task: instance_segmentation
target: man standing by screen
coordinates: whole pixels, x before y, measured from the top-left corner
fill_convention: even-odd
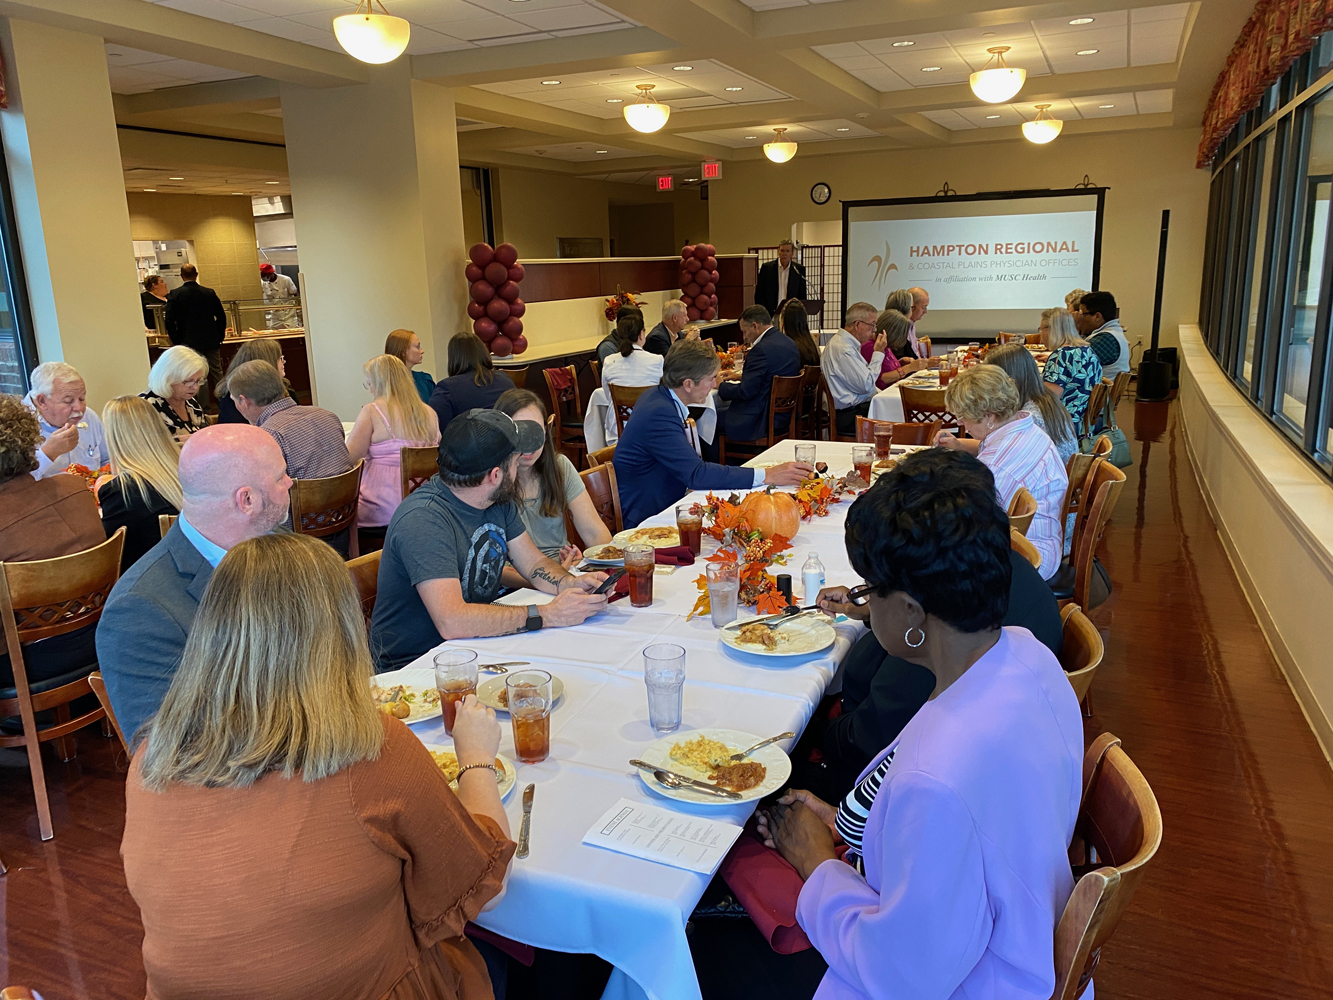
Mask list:
[[[924,318],[928,310],[930,302],[930,295],[924,288],[918,286],[908,289],[912,296],[912,310],[908,317],[911,324],[909,332],[909,340],[913,352],[918,358],[928,356],[928,352],[924,352],[919,344],[915,328],[918,321]]]
[[[782,240],[778,245],[778,260],[766,262],[759,270],[755,286],[755,304],[764,306],[770,316],[776,316],[780,304],[793,297],[805,301],[807,290],[804,270],[801,264],[793,260],[794,246],[791,240]]]

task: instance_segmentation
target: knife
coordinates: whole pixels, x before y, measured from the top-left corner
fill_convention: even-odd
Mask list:
[[[523,814],[521,824],[516,857],[523,860],[529,856],[530,819],[535,789],[535,785],[530,783],[526,787],[522,796],[522,804]]]
[[[694,789],[708,792],[718,796],[735,800],[739,800],[743,797],[738,793],[703,782],[672,771],[659,765],[654,765],[638,759],[631,759],[630,764],[639,768],[652,772],[659,771]]]

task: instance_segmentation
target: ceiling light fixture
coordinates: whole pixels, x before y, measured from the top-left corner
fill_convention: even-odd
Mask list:
[[[265,181],[265,184],[270,185],[276,185],[280,184],[280,181],[273,180]]]
[[[915,41],[909,40],[903,40],[892,43],[892,47],[909,47],[915,45]]]
[[[988,115],[984,117],[988,120],[998,119],[1002,116],[998,115]]]
[[[560,85],[561,81],[559,80],[541,80],[541,85],[545,86],[549,86]]]
[[[234,196],[243,196],[245,192],[232,192],[231,194]]]
[[[1010,46],[996,46],[986,49],[991,56],[982,70],[972,73],[969,78],[971,90],[979,99],[992,104],[1006,102],[1016,95],[1021,89],[1026,79],[1026,69],[1005,66],[1004,54],[1010,50]]]
[[[739,92],[743,90],[743,88],[738,86],[736,87],[729,87],[725,88],[725,92]]]
[[[774,128],[775,138],[764,145],[763,149],[766,157],[775,163],[785,163],[793,158],[798,148],[797,143],[785,138],[787,128]]]
[[[1081,56],[1087,56],[1097,54],[1099,51],[1099,49],[1086,49],[1084,50],[1080,50],[1076,52],[1076,55]]]
[[[614,98],[612,99],[607,99],[605,103],[623,103],[623,99]]]
[[[625,105],[622,111],[626,120],[634,130],[644,133],[652,133],[662,129],[670,115],[670,106],[657,101],[652,95],[654,84],[637,84],[637,88],[640,92],[640,97],[635,101]]]
[[[1078,17],[1067,22],[1071,25],[1083,25],[1093,23],[1095,19],[1092,17]]]
[[[694,68],[689,65],[678,65],[672,67],[673,71],[682,72],[686,71],[690,71]]]
[[[748,140],[754,140],[758,138],[759,137],[752,135],[747,136],[743,137]]]
[[[153,189],[149,188],[151,189],[144,189],[142,190],[146,193],[155,193],[157,189]]]
[[[599,149],[595,151],[598,154],[606,154],[610,151],[609,150],[603,149]]]
[[[1098,105],[1098,109],[1111,109],[1116,106],[1113,104]]]
[[[929,73],[938,71],[943,67],[939,66],[929,66],[921,68],[921,72]]]
[[[355,12],[333,18],[333,29],[338,43],[353,57],[366,63],[381,64],[392,61],[402,54],[410,40],[410,25],[407,20],[389,15],[381,0],[359,0]],[[375,14],[372,9],[376,3],[382,13]]]
[[[168,178],[170,180],[177,181],[181,181],[186,178],[182,176],[173,176]]]
[[[849,132],[851,128],[845,127],[840,127],[835,130],[841,132]]]
[[[1052,105],[1048,103],[1035,105],[1038,113],[1036,119],[1022,123],[1022,130],[1024,137],[1035,144],[1045,144],[1050,142],[1060,134],[1063,124],[1061,120],[1055,119],[1050,115],[1048,110]]]

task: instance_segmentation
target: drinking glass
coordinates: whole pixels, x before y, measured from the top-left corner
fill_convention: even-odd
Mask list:
[[[547,758],[550,746],[550,716],[553,703],[551,674],[542,670],[531,669],[509,673],[506,677],[507,704],[510,715],[517,759],[526,763],[537,763]]]
[[[655,549],[652,545],[638,543],[625,546],[624,564],[629,580],[629,590],[632,607],[649,607],[653,601],[653,577],[655,562]]]
[[[686,545],[694,555],[699,555],[701,551],[702,521],[702,513],[692,512],[693,503],[678,504],[675,510],[677,525],[682,545]]]
[[[877,460],[889,458],[891,452],[892,436],[892,425],[876,424],[874,428],[874,440],[875,456]]]
[[[869,485],[871,477],[871,470],[874,459],[875,449],[874,445],[864,444],[854,444],[851,449],[853,466],[857,475]]]
[[[436,682],[446,733],[452,735],[458,705],[467,695],[476,693],[478,676],[477,652],[462,648],[445,648],[433,657]]]
[[[811,443],[798,443],[794,445],[794,456],[796,462],[805,462],[814,467],[816,456],[816,445]]]
[[[685,678],[685,651],[683,647],[673,644],[654,644],[644,649],[644,675],[648,696],[650,724],[656,733],[670,733],[678,729],[682,720],[683,685]]]
[[[739,580],[739,568],[737,562],[708,562],[705,567],[707,587],[708,591],[713,625],[719,628],[735,620],[737,615]]]

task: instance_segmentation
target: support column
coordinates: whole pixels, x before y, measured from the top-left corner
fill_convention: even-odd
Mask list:
[[[16,19],[0,20],[0,48],[4,56],[8,108],[0,111],[0,120],[40,361],[64,360],[79,370],[87,382],[89,405],[99,408],[111,396],[142,391],[146,386],[149,363],[138,290],[127,202],[103,40],[98,37]]]
[[[448,339],[469,327],[466,316],[465,254],[454,98],[450,89],[411,79],[409,60],[400,59],[385,67],[372,67],[370,84],[318,90],[285,83],[281,88],[284,125],[314,382],[319,404],[351,421],[367,399],[363,384],[362,363],[383,350],[385,336],[396,327],[416,330],[426,353],[421,367],[442,379]]]

